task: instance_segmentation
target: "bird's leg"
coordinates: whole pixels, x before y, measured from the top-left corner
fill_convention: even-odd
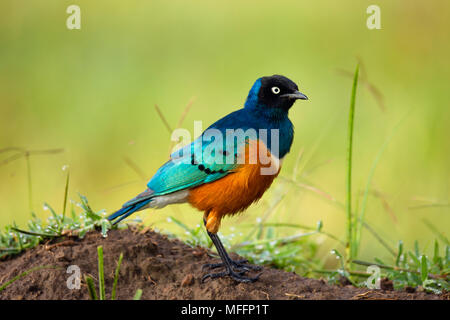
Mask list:
[[[245,264],[246,260],[241,260],[235,261],[230,258],[224,247],[217,234],[207,231],[208,234],[216,248],[219,255],[223,263],[211,264],[205,264],[202,269],[208,268],[213,269],[221,267],[225,267],[226,270],[224,272],[214,273],[209,273],[203,276],[202,281],[204,281],[208,278],[214,279],[220,277],[229,276],[235,280],[239,282],[253,282],[259,279],[260,274],[253,278],[243,276],[244,273],[250,270],[261,270],[262,267]],[[205,224],[206,226],[206,220],[204,220]]]
[[[253,267],[255,266],[244,265],[239,261],[234,261],[229,257],[218,236],[208,231],[209,236],[213,242],[223,262],[219,264],[214,264],[204,265],[203,268],[208,267],[212,269],[224,266],[226,270],[222,272],[214,273],[208,273],[202,277],[202,282],[209,278],[213,279],[221,277],[229,276],[236,281],[241,282],[253,282],[259,279],[260,274],[253,278],[243,276],[244,273],[250,269],[249,267]],[[235,270],[235,268],[239,270]]]
[[[249,261],[245,259],[239,260],[232,260],[227,253],[224,247],[217,234],[213,234],[208,232],[209,235],[215,245],[216,248],[219,253],[219,255],[232,265],[234,269],[239,272],[245,271],[256,270],[261,270],[262,267],[248,264],[245,264]],[[202,265],[205,270],[206,268],[213,269],[226,266],[224,262],[220,263],[208,264]],[[221,252],[224,254],[220,255],[220,253]]]
[[[256,270],[257,271],[263,269],[259,266],[245,264],[249,261],[245,259],[239,260],[232,260],[227,253],[224,247],[217,234],[213,234],[208,232],[208,233],[221,257],[222,258],[223,256],[225,260],[229,262],[229,263],[236,271],[240,272],[244,272],[252,270]],[[227,266],[224,262],[220,263],[212,263],[203,265],[201,269],[214,269]],[[221,252],[224,254],[220,255],[220,253]]]

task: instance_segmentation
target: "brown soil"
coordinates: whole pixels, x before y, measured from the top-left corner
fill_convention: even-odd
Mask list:
[[[34,267],[46,265],[61,267],[56,269],[43,269],[35,271],[16,281],[0,292],[0,299],[89,299],[87,288],[83,279],[80,290],[69,290],[66,283],[70,274],[66,272],[68,265],[78,265],[82,273],[97,279],[97,246],[102,245],[104,249],[106,292],[107,298],[110,297],[115,267],[120,253],[124,254],[118,285],[117,299],[132,299],[137,289],[143,289],[142,299],[360,299],[450,299],[449,292],[440,296],[421,292],[393,291],[388,281],[384,283],[382,290],[372,290],[356,288],[349,285],[341,286],[330,286],[323,280],[304,278],[295,274],[269,268],[264,269],[258,282],[246,284],[236,282],[228,278],[209,280],[202,284],[200,280],[202,275],[201,266],[216,259],[210,257],[207,250],[200,248],[192,248],[177,240],[169,240],[166,236],[150,231],[136,231],[128,230],[110,230],[106,239],[97,232],[88,233],[82,241],[75,238],[52,244],[44,244],[15,257],[0,261],[0,286],[21,273]]]

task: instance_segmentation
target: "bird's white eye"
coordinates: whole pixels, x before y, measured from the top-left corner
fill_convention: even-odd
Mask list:
[[[274,94],[279,94],[280,92],[280,88],[276,87],[272,87],[271,89]]]

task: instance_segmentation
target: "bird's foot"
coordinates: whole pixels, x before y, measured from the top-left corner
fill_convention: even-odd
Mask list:
[[[244,259],[235,261],[230,259],[230,263],[234,270],[235,271],[239,273],[244,273],[248,271],[254,270],[255,271],[259,271],[263,268],[255,265],[247,264],[248,260]],[[205,264],[202,266],[202,270],[208,269],[212,270],[217,268],[226,267],[226,264],[222,262],[223,263],[215,263]]]
[[[231,269],[232,268],[227,268],[228,270],[223,272],[215,273],[209,273],[203,276],[202,278],[202,282],[209,278],[214,279],[228,276],[238,282],[249,283],[254,282],[258,280],[261,274],[262,273],[259,274],[255,277],[247,277],[242,275],[247,271],[236,272]]]
[[[245,273],[252,270],[255,271],[260,271],[263,267],[247,264],[248,260],[239,260],[235,261],[230,259],[228,265],[224,263],[206,264],[202,266],[202,270],[208,269],[212,270],[213,269],[225,267],[227,271],[215,273],[208,273],[202,277],[202,283],[208,278],[214,279],[222,277],[228,276],[235,280],[235,281],[242,282],[246,283],[253,282],[259,279],[261,273],[254,277],[248,277],[244,276]]]

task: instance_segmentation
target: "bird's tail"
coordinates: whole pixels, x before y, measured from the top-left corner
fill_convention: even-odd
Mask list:
[[[144,208],[153,199],[144,199],[144,200],[127,205],[126,203],[121,209],[120,209],[109,216],[106,218],[110,221],[113,221],[113,225],[118,223],[129,216],[135,212],[140,210]]]
[[[146,206],[154,199],[154,194],[152,190],[148,189],[138,195],[134,198],[124,204],[122,208],[112,214],[107,218],[109,221],[113,221],[113,225],[118,223],[129,216],[135,212],[146,208]]]

